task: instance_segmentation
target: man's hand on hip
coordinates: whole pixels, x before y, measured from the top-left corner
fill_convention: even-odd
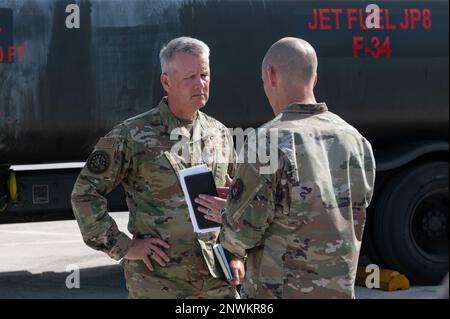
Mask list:
[[[170,248],[169,244],[162,240],[157,238],[151,238],[147,239],[134,239],[127,253],[123,258],[131,260],[142,260],[152,272],[154,269],[150,260],[149,257],[158,263],[162,267],[166,266],[170,259],[164,252],[161,247],[166,249]]]

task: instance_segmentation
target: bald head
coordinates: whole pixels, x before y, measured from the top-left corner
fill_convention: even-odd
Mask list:
[[[318,62],[316,53],[313,47],[307,42],[298,38],[286,37],[273,44],[265,55],[262,66],[263,70],[267,68],[270,65],[277,69],[281,76],[294,83],[302,82],[304,86],[314,81],[317,73]]]
[[[286,106],[293,103],[310,104],[316,103],[314,92],[314,88],[316,84],[318,63],[316,53],[313,47],[307,42],[298,38],[288,37],[280,40],[273,44],[265,55],[262,65],[262,77],[264,90],[275,114],[279,114]]]

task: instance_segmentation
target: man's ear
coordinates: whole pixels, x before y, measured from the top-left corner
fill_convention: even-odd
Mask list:
[[[168,92],[170,89],[170,80],[168,75],[166,74],[168,73],[162,73],[160,77],[160,80],[163,87],[166,92]]]
[[[318,75],[316,74],[314,79],[314,83],[313,88],[315,88],[317,84],[318,80]]]
[[[277,72],[274,67],[273,65],[269,65],[266,69],[267,74],[267,78],[269,82],[269,83],[272,87],[276,86],[278,79]]]

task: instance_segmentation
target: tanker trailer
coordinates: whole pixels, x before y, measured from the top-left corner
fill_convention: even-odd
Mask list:
[[[157,105],[164,93],[159,82],[160,71],[158,53],[163,44],[175,37],[184,35],[196,37],[206,42],[211,47],[211,97],[204,111],[231,128],[256,127],[272,118],[272,113],[263,91],[260,75],[262,57],[271,44],[285,36],[301,37],[316,47],[319,59],[319,77],[316,96],[361,132],[372,143],[377,163],[376,193],[368,212],[362,249],[376,264],[403,272],[414,282],[424,284],[438,283],[448,270],[448,1],[433,0],[429,1],[299,1],[137,0],[0,0],[0,197],[1,221],[6,222],[23,218],[39,218],[48,213],[70,212],[70,193],[77,175],[97,140],[117,124]],[[111,210],[126,210],[122,189],[117,189],[107,197]],[[72,163],[60,168],[52,163]]]

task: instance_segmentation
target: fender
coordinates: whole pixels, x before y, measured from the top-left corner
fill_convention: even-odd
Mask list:
[[[449,149],[449,145],[448,141],[431,141],[421,140],[397,145],[384,149],[377,150],[375,154],[377,166],[377,171],[382,172],[398,168],[407,164],[425,155],[438,152],[444,152],[448,153]]]

